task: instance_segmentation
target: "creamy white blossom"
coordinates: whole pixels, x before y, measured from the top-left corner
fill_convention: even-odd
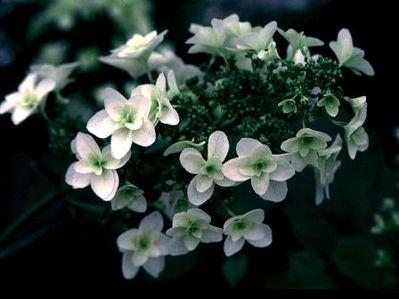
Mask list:
[[[151,99],[138,94],[133,89],[131,97],[127,99],[117,91],[111,88],[106,88],[103,93],[104,97],[104,103],[105,109],[101,110],[91,117],[87,124],[87,128],[89,132],[100,138],[106,138],[111,136],[111,152],[113,157],[120,159],[128,153],[133,143],[145,147],[149,146],[155,142],[156,136],[154,125],[148,117],[151,109]]]
[[[286,31],[281,30],[283,29],[277,28],[278,32],[289,42],[289,46],[287,50],[287,55],[289,59],[294,58],[295,54],[308,56],[310,47],[320,46],[324,45],[324,42],[316,38],[312,37],[305,36],[303,32],[298,32],[293,29],[289,29]],[[301,50],[300,54],[296,51]]]
[[[52,65],[48,64],[33,65],[30,72],[38,74],[39,79],[50,79],[54,80],[56,84],[55,89],[60,90],[64,88],[67,84],[71,82],[71,78],[70,80],[69,77],[74,70],[80,65],[78,62],[68,63],[57,66]]]
[[[273,40],[273,36],[277,28],[277,23],[273,21],[264,26],[260,31],[250,32],[243,34],[238,37],[234,39],[234,42],[236,49],[246,51],[253,51],[257,53],[267,49]]]
[[[230,256],[241,250],[246,241],[250,244],[256,247],[265,247],[271,244],[272,240],[272,235],[271,228],[267,225],[263,223],[265,217],[264,215],[264,211],[260,209],[256,209],[241,215],[232,217],[226,221],[223,227],[224,234],[227,235],[224,244],[224,251],[226,256]]]
[[[242,138],[236,146],[236,150],[238,157],[228,161],[224,164],[222,170],[224,175],[229,179],[236,182],[242,182],[250,180],[253,190],[263,199],[275,202],[282,201],[286,196],[288,190],[286,181],[295,174],[295,169],[287,160],[278,155],[273,155],[269,147],[254,139],[250,138]]]
[[[362,73],[369,76],[374,76],[374,71],[372,67],[368,61],[364,58],[365,54],[363,50],[354,46],[353,44],[352,37],[348,29],[342,28],[338,34],[337,41],[332,41],[329,45],[336,55],[340,65],[348,68],[352,70],[356,74],[360,75]]]
[[[164,268],[165,262],[165,257],[169,252],[169,238],[162,233],[163,225],[163,220],[161,214],[156,210],[141,220],[139,227],[136,229],[131,229],[121,234],[117,239],[117,245],[119,249],[123,254],[122,263],[122,270],[123,276],[127,279],[133,279],[137,274],[141,266],[150,275],[157,278]]]
[[[179,115],[170,102],[166,87],[166,79],[163,73],[160,73],[158,77],[155,85],[151,84],[147,84],[141,85],[136,88],[132,91],[132,97],[143,97],[147,99],[151,104],[151,109],[148,116],[151,121],[155,123],[159,120],[161,123],[171,125],[177,125],[180,120]]]
[[[76,137],[71,143],[71,148],[78,161],[71,164],[68,169],[65,178],[66,182],[75,189],[84,188],[90,185],[95,194],[105,201],[108,201],[112,199],[116,193],[119,183],[119,178],[116,170],[122,167],[130,159],[130,150],[120,159],[115,159],[111,154],[111,150],[110,146],[106,146],[101,151],[100,149],[95,141],[90,135],[82,133],[78,133]]]
[[[0,106],[0,114],[11,113],[11,119],[14,125],[18,125],[36,111],[39,106],[45,104],[45,100],[47,96],[56,86],[56,82],[52,79],[48,79],[38,80],[38,75],[34,73],[30,73],[19,86],[17,91],[7,95]]]
[[[207,201],[213,194],[215,184],[222,186],[231,186],[235,183],[225,177],[222,172],[222,164],[228,153],[229,148],[229,144],[226,134],[220,131],[216,131],[209,136],[208,143],[208,151],[207,160],[204,159],[199,151],[193,148],[187,148],[182,151],[180,155],[180,162],[184,169],[188,172],[196,175],[189,184],[187,192],[189,201],[196,205],[200,205]]]
[[[336,96],[330,93],[326,93],[317,103],[317,106],[320,107],[324,107],[324,108],[328,115],[329,115],[332,117],[336,117],[338,114],[339,110],[340,102]]]
[[[223,230],[210,224],[211,218],[208,214],[197,208],[190,209],[186,212],[181,212],[174,215],[172,223],[173,227],[167,230],[166,234],[172,237],[172,240],[170,246],[170,255],[180,255],[196,249],[200,242],[207,243],[218,242],[222,241],[223,235]]]
[[[111,204],[112,210],[117,211],[115,210],[120,210],[126,207],[131,210],[140,213],[144,213],[147,208],[147,204],[146,200],[144,196],[144,191],[140,189],[134,185],[128,182],[123,187],[118,188],[117,192],[113,198]]]

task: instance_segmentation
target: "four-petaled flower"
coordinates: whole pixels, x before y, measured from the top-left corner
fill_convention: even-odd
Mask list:
[[[197,208],[190,209],[186,212],[181,212],[174,215],[171,228],[166,231],[166,234],[172,237],[172,240],[170,246],[170,255],[179,255],[184,254],[195,249],[200,242],[206,243],[219,242],[223,240],[223,230],[210,224],[211,218],[208,214]]]
[[[17,92],[14,92],[6,96],[5,101],[2,102],[0,106],[0,114],[3,114],[9,112],[12,114],[11,119],[14,125],[18,125],[36,111],[39,105],[44,105],[47,94],[54,90],[56,83],[53,79],[45,79],[38,82],[38,74],[32,73],[27,76],[19,86]]]
[[[329,93],[327,93],[317,102],[317,106],[320,107],[324,107],[324,108],[329,116],[330,115],[332,117],[336,117],[339,111],[340,102],[337,97],[333,94]]]
[[[158,277],[160,273],[164,268],[165,262],[165,255],[167,255],[169,251],[169,245],[170,239],[161,232],[163,228],[163,220],[161,214],[156,210],[141,220],[139,227],[136,229],[131,229],[121,234],[117,240],[118,249],[123,253],[122,264],[122,268],[123,276],[127,279],[133,279],[141,266],[149,274],[154,277]]]
[[[64,88],[70,81],[69,77],[74,70],[80,65],[77,61],[73,63],[68,63],[57,66],[52,65],[48,64],[33,65],[31,68],[31,72],[36,74],[42,79],[50,79],[54,80],[56,85],[55,88],[56,90],[60,90]]]
[[[146,200],[144,196],[144,191],[140,189],[131,183],[127,182],[126,184],[118,189],[116,194],[112,200],[111,204],[113,211],[122,209],[126,207],[131,210],[140,213],[144,213],[147,208],[147,204]]]
[[[222,169],[222,163],[228,154],[229,144],[227,137],[222,131],[216,131],[209,136],[208,143],[208,154],[207,161],[204,160],[200,152],[193,148],[187,148],[182,151],[180,155],[180,160],[181,164],[187,172],[196,175],[189,184],[187,192],[189,201],[196,205],[200,205],[207,201],[212,196],[214,189],[214,185],[216,184],[220,186],[231,186],[235,183],[223,176]]]
[[[78,161],[71,164],[68,169],[65,178],[66,182],[74,188],[84,188],[90,185],[95,194],[104,200],[108,201],[113,198],[117,190],[119,183],[119,178],[116,170],[122,167],[130,158],[130,150],[120,159],[115,159],[111,154],[110,146],[106,146],[101,151],[100,149],[95,141],[90,135],[82,133],[78,133],[77,137],[71,142],[71,148]]]
[[[123,95],[111,88],[106,88],[104,92],[104,103],[105,109],[98,112],[89,119],[87,126],[88,131],[100,138],[108,138],[111,134],[111,152],[113,157],[120,159],[128,153],[131,147],[133,142],[141,146],[147,147],[155,142],[156,136],[154,125],[148,118],[151,107],[151,101],[150,99],[140,95],[133,96],[134,90],[129,100],[125,99]]]
[[[245,243],[245,241],[256,247],[265,247],[271,244],[272,240],[272,234],[271,229],[267,224],[263,224],[264,218],[264,211],[260,209],[256,209],[241,215],[232,217],[225,222],[223,229],[224,233],[227,237],[224,243],[224,251],[226,256],[230,256],[241,250]]]
[[[248,138],[243,138],[237,144],[236,149],[238,157],[227,161],[223,166],[222,170],[224,175],[231,180],[237,182],[242,182],[250,180],[253,190],[264,199],[275,202],[279,202],[285,198],[288,190],[286,181],[295,174],[295,168],[285,159],[272,153],[269,147],[254,139]]]

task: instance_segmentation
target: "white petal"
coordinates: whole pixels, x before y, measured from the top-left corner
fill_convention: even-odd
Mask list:
[[[69,167],[66,173],[65,179],[66,183],[70,185],[74,188],[84,188],[88,186],[90,182],[90,175],[88,174],[83,174],[76,172],[75,168],[76,162],[73,162]]]
[[[126,128],[120,128],[113,133],[111,137],[111,152],[113,157],[117,159],[121,159],[123,157],[129,152],[132,145],[133,141],[132,131],[131,131]]]
[[[115,89],[111,88],[107,87],[109,88],[105,88],[104,92],[102,94],[104,97],[104,106],[106,107],[112,104],[115,104],[126,105],[127,101],[125,97],[117,91]]]
[[[264,238],[259,240],[248,240],[249,243],[254,246],[260,248],[265,247],[271,244],[272,242],[272,233],[270,227],[267,225],[265,225],[266,229],[266,234]]]
[[[205,243],[219,242],[222,241],[223,237],[223,230],[220,228],[210,225],[208,230],[204,231],[202,236],[201,241]]]
[[[186,235],[184,238],[184,243],[188,250],[191,251],[196,249],[200,242],[200,240],[190,235]]]
[[[218,185],[223,187],[227,187],[232,186],[237,184],[237,183],[225,177],[221,180],[215,180],[214,182]]]
[[[85,160],[80,160],[80,161],[73,163],[75,164],[74,168],[76,172],[83,174],[86,174],[93,173],[95,169],[94,169],[89,161]]]
[[[142,219],[139,226],[139,230],[144,231],[161,231],[163,228],[164,223],[163,220],[162,216],[159,211],[154,211]]]
[[[155,142],[156,138],[156,135],[154,126],[150,120],[144,118],[142,127],[138,130],[132,131],[132,136],[133,142],[141,146],[146,147],[151,145]]]
[[[41,81],[40,81],[36,88],[35,89],[35,94],[41,99],[54,89],[56,85],[56,82],[52,79],[45,79]]]
[[[286,196],[288,191],[287,184],[284,180],[284,182],[270,181],[269,186],[266,193],[260,196],[264,199],[273,202],[279,202],[283,200]]]
[[[20,85],[19,84],[18,90],[22,92],[27,90],[32,91],[33,91],[35,83],[37,79],[37,74],[32,73],[27,76]]]
[[[3,113],[9,112],[15,107],[17,103],[20,99],[21,98],[21,94],[19,92],[15,92],[6,96],[4,101],[1,103],[0,108],[0,114],[5,114]]]
[[[14,125],[18,125],[19,124],[31,115],[34,111],[34,109],[27,109],[22,107],[16,106],[13,111],[12,114],[11,119]]]
[[[248,180],[250,177],[243,175],[239,170],[242,164],[242,159],[240,158],[235,158],[228,161],[223,165],[222,170],[224,176],[231,180],[235,182],[240,182]]]
[[[261,224],[257,224],[252,228],[244,233],[243,237],[248,240],[259,240],[265,238],[265,237],[269,231],[269,227],[267,225],[260,223]]]
[[[210,158],[214,158],[219,159],[222,163],[226,157],[228,153],[229,149],[229,144],[228,139],[225,133],[221,131],[216,131],[209,136],[208,143],[208,161]]]
[[[172,255],[173,256],[186,254],[189,250],[187,248],[184,243],[183,238],[173,238],[170,244],[169,251],[170,255]]]
[[[100,138],[106,138],[110,136],[118,127],[118,124],[113,121],[108,115],[106,111],[107,110],[101,110],[98,112],[90,118],[87,124],[87,130],[94,135]]]
[[[158,77],[156,82],[156,86],[159,90],[163,91],[166,90],[166,81],[165,77],[163,73],[160,73]]]
[[[178,124],[180,120],[179,116],[177,112],[170,103],[168,100],[167,102],[163,103],[163,108],[162,106],[161,114],[159,118],[161,123],[171,125],[176,125]]]
[[[163,270],[165,266],[165,257],[161,256],[162,257],[153,258],[149,258],[145,264],[143,266],[144,270],[149,274],[155,278],[157,278],[159,275]]]
[[[115,170],[104,170],[102,174],[98,176],[96,175],[91,175],[90,179],[90,183],[91,187],[97,196],[98,196],[104,200],[111,200],[113,196],[114,196],[116,192],[115,185],[119,185],[119,178]]]
[[[135,246],[133,242],[131,241],[139,234],[139,230],[137,229],[132,229],[128,230],[119,235],[116,241],[118,247],[121,252],[125,251],[134,250]]]
[[[213,183],[213,180],[209,177],[206,175],[202,175],[200,174],[196,176],[196,188],[198,192],[203,192],[209,189]]]
[[[224,246],[224,251],[226,255],[226,256],[230,256],[236,253],[241,250],[245,242],[245,239],[241,238],[235,242],[233,241],[232,240],[230,236],[229,236],[225,239]]]
[[[262,195],[267,192],[269,184],[269,175],[266,173],[264,173],[260,176],[255,176],[251,177],[251,184],[253,189],[258,195]]]
[[[102,157],[105,162],[106,160],[106,162],[103,166],[104,168],[109,169],[118,169],[125,165],[127,163],[131,156],[131,151],[128,151],[128,153],[120,159],[117,159],[112,156],[111,150],[111,146],[109,145],[102,149]]]
[[[257,147],[262,145],[262,143],[255,139],[249,138],[243,138],[237,143],[236,150],[236,151],[239,157],[244,156],[251,156],[253,152]]]
[[[146,198],[141,197],[128,204],[127,207],[127,208],[138,213],[143,213],[146,211],[147,207],[147,203],[145,199]]]
[[[278,155],[273,155],[275,162],[277,162],[277,169],[270,174],[270,179],[276,181],[283,181],[287,180],[295,175],[295,169],[290,163],[290,162],[283,158]]]
[[[260,209],[256,209],[251,211],[250,211],[245,214],[244,217],[250,220],[255,223],[261,223],[263,222],[265,217],[264,210]]]
[[[146,263],[148,259],[148,256],[137,251],[135,251],[132,256],[132,262],[135,267],[140,267]]]
[[[137,116],[141,118],[146,118],[148,115],[150,111],[151,107],[151,97],[146,97],[142,95],[135,95],[128,100],[129,105],[132,105],[135,109]]]
[[[136,275],[139,269],[139,268],[134,266],[132,260],[132,253],[130,252],[126,253],[124,253],[122,259],[122,272],[125,279],[133,279]]]
[[[196,188],[196,177],[191,180],[191,181],[188,187],[187,192],[188,197],[189,201],[195,205],[200,205],[207,201],[212,195],[214,190],[214,184],[212,184],[210,188],[207,190],[203,192],[198,192]]]
[[[192,148],[185,148],[181,153],[179,158],[181,164],[186,171],[192,174],[198,174],[200,171],[201,167],[205,165],[205,161],[202,157],[201,153],[197,150]]]
[[[97,144],[93,138],[88,134],[78,132],[76,139],[76,150],[80,157],[84,159],[88,159],[93,155],[100,155],[100,150]]]

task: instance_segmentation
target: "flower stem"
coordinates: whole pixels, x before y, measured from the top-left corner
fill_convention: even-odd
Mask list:
[[[222,201],[222,204],[225,209],[229,215],[229,216],[233,217],[237,215],[227,206],[227,205],[225,201]]]

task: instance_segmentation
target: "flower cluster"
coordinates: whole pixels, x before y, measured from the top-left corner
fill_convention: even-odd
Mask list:
[[[108,86],[102,93],[103,108],[90,117],[86,126],[88,132],[98,138],[102,149],[91,135],[80,132],[71,143],[71,149],[77,160],[70,165],[65,176],[65,181],[75,189],[90,186],[96,195],[105,201],[111,201],[111,210],[133,214],[156,209],[143,218],[138,227],[122,233],[117,240],[118,247],[123,254],[122,268],[124,277],[128,279],[134,278],[141,267],[152,276],[158,277],[165,265],[165,256],[186,254],[198,248],[200,243],[213,243],[224,242],[223,249],[226,256],[231,256],[241,250],[246,242],[255,247],[268,247],[272,242],[271,228],[264,223],[265,213],[263,209],[243,210],[234,203],[247,200],[237,196],[237,186],[248,184],[258,198],[271,204],[283,201],[288,195],[288,181],[308,167],[314,170],[316,181],[315,203],[320,205],[325,198],[330,198],[330,186],[341,163],[338,159],[345,142],[351,159],[368,148],[369,139],[364,127],[367,114],[366,97],[345,97],[341,83],[344,68],[348,68],[356,74],[373,76],[374,72],[363,51],[353,45],[352,37],[347,29],[340,30],[337,40],[329,44],[338,60],[311,53],[311,49],[325,45],[322,41],[291,29],[283,30],[273,21],[260,28],[241,21],[236,14],[223,19],[213,19],[210,26],[192,24],[189,31],[194,35],[186,41],[190,46],[188,53],[204,53],[210,56],[209,64],[198,67],[186,64],[169,49],[161,46],[167,31],[158,34],[155,30],[145,35],[135,34],[124,44],[111,51],[111,55],[100,57],[100,61],[128,72],[134,81],[127,97],[122,92]],[[77,64],[68,64],[58,67],[47,65],[35,66],[16,92],[7,96],[0,108],[1,113],[12,112],[12,120],[17,125],[44,103],[47,94],[53,90],[57,93],[69,82],[68,77]],[[280,34],[288,44],[285,58],[274,39],[274,34]],[[163,233],[164,221],[160,211],[171,221],[169,226]],[[348,121],[345,113],[341,113],[346,108],[354,116]]]

